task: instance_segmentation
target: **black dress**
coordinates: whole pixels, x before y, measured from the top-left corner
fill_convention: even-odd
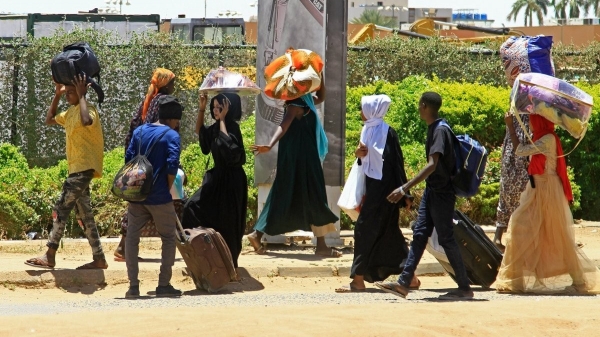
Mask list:
[[[389,203],[386,198],[394,189],[406,183],[407,179],[404,167],[403,155],[396,132],[390,126],[383,154],[382,180],[377,180],[366,176],[366,192],[365,199],[355,226],[354,235],[355,239],[354,258],[351,273],[351,279],[356,275],[363,275],[366,282],[382,281],[392,274],[401,274],[404,263],[408,255],[408,247],[399,227],[399,208],[404,206],[404,198],[397,204]]]
[[[206,172],[200,189],[189,199],[184,208],[182,223],[184,228],[194,228],[200,226],[212,228],[222,235],[230,250],[233,260],[234,266],[238,268],[238,260],[242,247],[242,239],[245,231],[247,206],[247,178],[242,166],[246,160],[240,128],[236,122],[228,120],[226,126],[228,135],[220,131],[218,122],[208,127],[201,127],[199,134],[199,138],[201,149],[204,155],[211,153],[214,161],[214,167]]]

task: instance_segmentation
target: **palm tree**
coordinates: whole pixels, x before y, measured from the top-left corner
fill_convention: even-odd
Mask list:
[[[584,14],[586,15],[588,14],[590,9],[591,9],[592,13],[595,17],[600,17],[600,0],[587,0],[583,6],[584,10]]]
[[[551,5],[549,0],[517,0],[512,4],[512,9],[508,16],[507,15],[507,20],[511,20],[515,21],[519,13],[523,10],[525,15],[524,22],[524,26],[533,26],[533,16],[536,15],[539,25],[542,26],[543,24],[543,18],[547,13],[548,7]]]
[[[573,18],[578,18],[582,13],[582,9],[587,14],[590,7],[596,4],[594,10],[596,11],[598,7],[598,0],[552,0],[551,5],[554,9],[556,18],[562,19]]]
[[[355,18],[350,22],[353,24],[368,24],[370,23],[381,26],[389,27],[393,28],[397,26],[397,23],[394,18],[388,17],[382,15],[376,10],[367,9],[363,11],[361,15],[357,18]]]

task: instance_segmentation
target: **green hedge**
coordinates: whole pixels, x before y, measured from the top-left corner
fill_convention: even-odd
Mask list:
[[[0,142],[9,142],[21,149],[30,164],[45,167],[53,165],[63,158],[64,137],[60,128],[47,128],[44,124],[45,112],[54,92],[48,62],[67,44],[77,41],[88,41],[96,53],[102,66],[101,81],[107,99],[102,106],[103,124],[112,126],[105,129],[105,151],[122,146],[128,123],[146,91],[153,68],[167,67],[179,75],[175,93],[186,107],[186,111],[194,111],[197,107],[197,85],[203,78],[203,72],[218,66],[221,58],[226,66],[243,70],[247,73],[256,65],[256,50],[235,48],[214,50],[200,44],[184,45],[182,41],[160,33],[133,34],[130,41],[126,43],[112,31],[85,29],[66,33],[60,30],[50,37],[14,41],[14,48],[0,47]],[[347,82],[350,87],[369,85],[378,79],[394,83],[419,74],[433,80],[436,75],[444,81],[460,81],[498,85],[505,85],[504,72],[498,55],[475,54],[468,52],[473,46],[448,42],[435,38],[429,40],[407,39],[396,35],[364,42],[359,49],[352,48],[348,53]],[[558,77],[567,79],[584,78],[593,83],[599,83],[599,66],[596,62],[600,49],[600,43],[594,42],[583,47],[557,45],[552,49]],[[192,131],[194,114],[185,115],[182,129],[184,146],[193,143]],[[475,112],[487,112],[486,100],[474,106],[478,111],[463,110],[464,115],[456,119],[464,122]],[[506,103],[506,98],[500,95],[497,102],[489,102],[491,109]],[[466,96],[479,94],[466,86],[459,88]],[[482,46],[493,51],[499,50],[498,42]],[[416,94],[409,92],[398,97],[411,97]],[[90,93],[90,101],[95,101],[95,93]],[[492,91],[498,90],[493,87],[483,87]],[[489,126],[480,125],[481,131]],[[20,42],[28,42],[26,47]]]
[[[479,194],[472,198],[459,200],[458,206],[477,222],[490,223],[495,219],[498,196],[501,148],[504,132],[503,116],[508,107],[508,89],[478,83],[446,82],[436,78],[430,80],[416,75],[396,83],[381,82],[347,89],[346,160],[345,165],[347,173],[354,159],[353,150],[358,142],[362,125],[360,118],[360,100],[363,95],[388,94],[393,100],[385,120],[398,132],[405,158],[407,174],[412,177],[425,165],[424,144],[426,133],[426,124],[419,119],[417,108],[418,100],[422,92],[431,90],[439,92],[444,98],[443,115],[454,128],[456,133],[468,133],[486,145],[490,153],[486,174]],[[52,222],[51,210],[60,193],[62,183],[67,174],[66,160],[61,160],[56,165],[46,168],[29,168],[25,158],[18,148],[5,143],[0,145],[0,202],[8,206],[0,214],[0,233],[9,238],[19,237],[28,230],[42,232],[50,227]],[[597,207],[599,193],[595,187],[600,165],[600,136],[596,129],[596,120],[600,106],[600,85],[581,84],[582,89],[594,95],[596,104],[588,133],[575,152],[568,157],[569,172],[574,188],[576,216],[592,220],[600,219],[600,212]],[[127,204],[112,196],[109,189],[112,179],[123,163],[123,148],[119,147],[105,154],[103,178],[94,180],[92,184],[92,201],[100,231],[104,235],[118,233],[120,219]],[[249,229],[253,226],[257,212],[257,189],[254,185],[254,155],[248,150],[254,139],[255,116],[251,115],[240,123],[247,157],[244,169],[248,177],[249,199],[247,223]],[[184,148],[181,155],[181,162],[188,175],[187,194],[191,195],[201,184],[208,158],[202,154],[196,140]],[[72,220],[66,234],[73,237],[81,235],[80,228]],[[564,141],[564,149],[569,150],[576,143],[566,133],[559,131]],[[353,228],[353,223],[342,214],[342,228]],[[402,211],[401,225],[407,225],[411,216]],[[412,189],[418,200],[424,185]]]

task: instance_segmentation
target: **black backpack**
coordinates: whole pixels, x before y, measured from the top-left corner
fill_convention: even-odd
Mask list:
[[[100,66],[96,56],[87,42],[78,42],[73,44],[65,46],[62,52],[55,56],[51,63],[52,76],[55,82],[64,85],[71,85],[74,77],[78,74],[85,74],[88,82],[97,94],[99,103],[102,103],[104,99],[104,92],[98,83],[100,80]],[[98,82],[93,78],[97,78]]]

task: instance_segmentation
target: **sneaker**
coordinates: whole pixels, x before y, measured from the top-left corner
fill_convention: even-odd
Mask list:
[[[136,298],[140,296],[140,293],[139,286],[130,286],[128,290],[125,295],[125,298]]]
[[[472,290],[466,290],[456,289],[438,297],[439,300],[447,300],[454,301],[467,300],[471,300],[474,298],[474,294]]]
[[[183,292],[179,290],[174,288],[171,284],[166,285],[168,286],[158,286],[156,289],[156,296],[159,297],[174,297],[181,296]]]

